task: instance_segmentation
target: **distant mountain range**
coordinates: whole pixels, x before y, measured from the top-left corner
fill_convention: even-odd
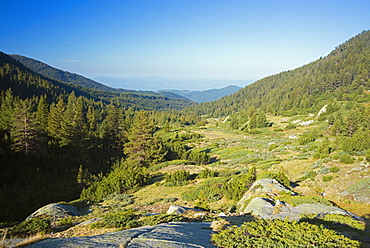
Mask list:
[[[95,81],[103,83],[111,87],[135,90],[165,91],[169,90],[173,92],[178,90],[179,91],[184,91],[188,90],[195,91],[202,91],[212,89],[217,89],[225,87],[229,85],[236,85],[240,87],[244,87],[249,84],[255,80],[225,80],[203,79],[174,79],[159,77],[142,77],[122,78],[102,77],[93,78]]]
[[[219,89],[213,89],[201,91],[194,91],[182,90],[184,91],[178,90],[167,90],[169,91],[185,97],[193,101],[200,103],[209,102],[217,100],[225,96],[231,95],[241,89],[243,88],[233,85]]]
[[[174,80],[158,77],[149,77],[139,78],[121,79],[105,77],[97,78],[93,80],[77,74],[55,68],[37,60],[23,56],[17,55],[10,55],[11,57],[19,62],[29,69],[44,76],[60,81],[77,85],[92,89],[121,93],[130,93],[142,95],[157,96],[172,98],[191,100],[199,103],[204,102],[217,100],[224,96],[237,92],[242,87],[234,86],[230,86],[223,88],[200,91],[180,90],[176,90],[180,84],[183,87],[188,85],[189,89],[194,88],[190,85],[198,84],[203,86],[207,85],[222,84],[230,81],[227,80],[190,80],[187,84],[182,81],[172,81]],[[165,90],[167,86],[172,90]],[[150,90],[148,89],[156,89],[156,91]],[[246,81],[247,84],[250,81]],[[109,84],[105,82],[110,82]],[[111,87],[106,85],[111,85]]]

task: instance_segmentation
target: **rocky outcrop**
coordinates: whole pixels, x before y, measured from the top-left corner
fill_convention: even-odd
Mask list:
[[[245,212],[245,209],[249,203],[250,199],[251,199],[257,196],[266,195],[271,197],[274,196],[282,194],[289,195],[293,195],[297,194],[295,193],[289,189],[279,183],[277,180],[273,179],[266,178],[262,178],[262,179],[257,180],[243,196],[237,205],[240,212]]]
[[[28,217],[26,218],[28,219],[40,216],[51,216],[55,217],[62,218],[70,216],[76,216],[80,215],[80,213],[77,209],[76,207],[68,205],[56,203],[52,203],[40,208],[33,213]]]
[[[79,237],[59,238],[47,239],[28,247],[34,248],[75,247],[127,247],[131,248],[138,247],[156,247],[160,248],[169,247],[173,248],[194,247],[214,248],[210,241],[212,232],[211,227],[211,222],[178,222],[174,223],[167,223],[154,226],[148,226],[130,229],[118,232],[104,234],[92,236]]]
[[[319,204],[302,204],[294,207],[284,202],[277,200],[276,202],[270,199],[255,197],[250,202],[246,208],[245,207],[244,213],[250,213],[255,216],[264,219],[300,220],[303,214],[314,214],[322,216],[329,214],[334,214],[347,215],[357,220],[362,220],[362,218],[349,212],[342,209],[336,207]]]

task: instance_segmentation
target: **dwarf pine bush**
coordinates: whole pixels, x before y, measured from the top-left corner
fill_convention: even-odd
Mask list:
[[[233,226],[216,234],[212,234],[212,240],[216,246],[225,248],[244,247],[284,248],[311,247],[351,248],[356,247],[360,247],[360,242],[352,240],[344,236],[337,233],[336,231],[324,228],[322,225],[318,226],[304,222],[298,222],[294,221],[290,222],[277,219],[275,220],[267,220],[263,219],[250,222],[245,222],[241,227]]]

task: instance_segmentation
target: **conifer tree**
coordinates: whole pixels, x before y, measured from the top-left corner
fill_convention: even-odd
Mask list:
[[[36,119],[40,127],[41,128],[45,130],[47,128],[48,122],[48,117],[49,113],[48,106],[46,99],[46,96],[41,96],[39,100],[39,101],[36,114]]]
[[[127,136],[129,143],[125,144],[124,153],[128,156],[128,160],[132,160],[136,161],[143,166],[147,167],[151,164],[158,161],[162,160],[166,154],[163,144],[159,138],[155,138],[153,135],[156,129],[153,123],[149,118],[148,113],[144,111],[139,111],[135,117],[130,131]]]
[[[12,121],[11,136],[13,141],[13,145],[14,151],[23,153],[27,155],[32,153],[37,150],[37,134],[35,125],[35,120],[33,115],[29,109],[29,101],[20,101],[15,107],[14,117]]]
[[[61,130],[61,124],[64,117],[64,112],[66,107],[63,99],[61,99],[55,104],[51,105],[50,110],[50,112],[48,120],[48,127],[47,129],[51,136],[57,140],[61,140],[62,139]]]

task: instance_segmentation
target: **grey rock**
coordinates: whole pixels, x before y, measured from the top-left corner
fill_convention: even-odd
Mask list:
[[[48,239],[30,246],[28,247],[37,248],[68,247],[128,247],[132,248],[137,247],[172,247],[176,248],[185,247],[195,247],[214,248],[215,246],[210,242],[212,231],[210,226],[212,222],[178,222],[174,223],[168,223],[160,224],[155,226],[135,228],[118,232],[104,234],[92,236],[81,237],[59,238]]]
[[[167,211],[167,214],[180,214],[185,213],[185,212],[190,210],[200,212],[204,212],[198,209],[191,208],[175,205],[171,205]]]
[[[33,213],[29,216],[26,218],[28,219],[44,215],[52,216],[60,218],[62,218],[70,216],[77,216],[81,214],[77,209],[76,207],[68,205],[56,203],[52,203],[40,208]]]
[[[324,205],[325,204],[302,204],[295,207],[297,210],[303,214],[339,214],[346,215],[347,213],[346,211],[336,207]]]
[[[246,203],[253,197],[257,196],[261,194],[266,194],[271,196],[275,196],[283,193],[293,195],[297,194],[279,183],[277,180],[273,179],[265,178],[263,178],[256,181],[237,203],[239,211],[244,211],[242,210],[246,208]]]
[[[258,197],[254,197],[256,198],[253,198],[246,208],[241,212],[246,213],[251,213],[262,218],[270,219],[273,213],[274,209],[274,207],[270,201],[264,198]]]
[[[243,211],[243,213],[250,213],[255,216],[265,219],[300,220],[303,214],[315,214],[323,216],[329,214],[338,214],[350,216],[356,220],[362,220],[364,219],[354,214],[342,209],[336,207],[319,204],[302,204],[294,207],[284,202],[277,200],[275,204],[273,200],[259,197],[254,197],[250,202],[247,207]]]

